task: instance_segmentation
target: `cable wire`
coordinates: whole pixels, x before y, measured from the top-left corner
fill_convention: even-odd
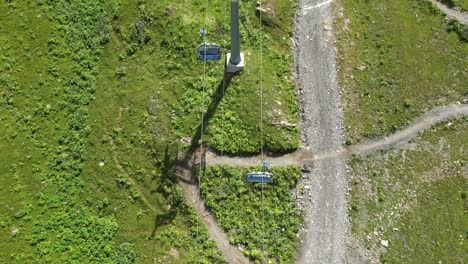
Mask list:
[[[204,47],[203,73],[202,86],[203,86],[202,97],[201,114],[200,137],[200,153],[199,170],[198,185],[198,189],[197,204],[201,203],[200,202],[201,196],[201,183],[203,171],[203,159],[204,147],[203,142],[204,126],[205,104],[206,80],[206,67],[207,61],[206,59],[207,47],[205,44]],[[199,242],[199,238],[200,220],[198,216],[197,220],[196,243],[196,263],[198,263]],[[207,0],[205,2],[205,32],[207,31],[208,23],[208,11],[209,1]],[[204,43],[204,37],[203,40]]]
[[[262,163],[265,159],[264,152],[264,134],[263,121],[264,123],[263,116],[263,36],[262,9],[262,3],[263,2],[259,1],[259,13],[260,35],[260,40],[259,38],[260,44],[260,121],[261,143],[261,153]],[[262,182],[261,199],[262,207],[261,205],[262,225],[262,238],[261,240],[262,248],[265,252],[265,247],[264,243],[265,239],[264,214],[264,187],[265,183]]]
[[[259,13],[260,27],[260,98],[261,102],[260,107],[260,120],[261,140],[261,155],[263,161],[265,159],[264,154],[264,142],[263,113],[263,35],[262,14],[262,4],[260,0],[260,6],[259,4],[260,9]]]

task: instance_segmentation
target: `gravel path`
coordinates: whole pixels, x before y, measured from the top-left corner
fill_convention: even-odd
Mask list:
[[[433,4],[437,6],[441,11],[445,13],[448,17],[453,18],[463,23],[468,25],[468,14],[454,9],[448,7],[441,3],[436,0],[430,0]]]
[[[299,97],[302,108],[301,118],[302,142],[314,153],[331,152],[340,148],[344,141],[343,128],[343,115],[340,105],[340,97],[336,71],[335,50],[333,46],[332,23],[333,23],[331,1],[315,0],[300,0],[295,28],[296,48],[296,64],[297,78],[299,85]],[[298,189],[307,186],[305,195],[306,199],[301,199],[305,217],[304,227],[300,231],[302,248],[298,250],[297,263],[347,263],[345,241],[347,226],[347,209],[346,198],[347,182],[345,157],[338,156],[333,159],[319,159],[311,166],[310,172],[303,173]]]
[[[341,146],[337,149],[314,153],[309,148],[302,148],[292,153],[278,156],[265,156],[272,167],[280,166],[305,165],[321,160],[332,159],[339,157],[349,158],[352,154],[362,155],[364,156],[376,151],[388,149],[392,147],[396,147],[405,146],[411,138],[415,137],[421,132],[440,122],[453,118],[464,116],[468,116],[468,104],[455,104],[453,105],[438,107],[428,111],[416,119],[409,125],[403,129],[389,136],[376,139],[370,140],[361,144],[349,146]],[[220,156],[212,152],[206,152],[206,164],[209,166],[224,164],[236,167],[242,167],[259,166],[262,161],[262,157],[258,155],[242,157],[232,156]]]
[[[425,113],[421,116],[417,118],[408,126],[404,129],[384,138],[369,141],[359,145],[351,146],[347,149],[350,154],[356,153],[362,155],[366,155],[372,152],[379,150],[387,149],[393,146],[401,144],[405,144],[412,138],[416,136],[420,132],[438,123],[455,117],[468,115],[468,104],[456,104],[452,105],[435,108]]]

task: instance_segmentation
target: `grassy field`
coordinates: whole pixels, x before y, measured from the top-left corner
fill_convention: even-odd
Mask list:
[[[204,1],[60,1],[38,1],[0,2],[0,29],[0,229],[0,263],[51,262],[188,263],[197,260],[208,263],[221,263],[222,259],[203,226],[196,237],[197,216],[185,202],[175,180],[175,160],[178,153],[187,149],[187,138],[198,142],[197,133],[200,117],[202,90],[202,63],[196,59],[196,47],[199,42],[198,30],[204,25]],[[221,100],[218,87],[222,79],[223,63],[208,63],[207,72],[206,100],[208,141],[217,149],[231,153],[257,152],[259,148],[259,112],[250,106],[258,105],[259,63],[258,25],[254,1],[243,1],[241,8],[243,50],[247,58],[246,71],[232,81]],[[264,68],[266,147],[271,150],[294,149],[298,144],[298,132],[295,127],[281,124],[297,122],[297,105],[294,86],[289,77],[289,37],[291,33],[292,14],[290,1],[267,2],[272,12],[265,16],[265,59]],[[228,20],[229,2],[219,0],[209,4],[208,41],[217,42],[228,50]]]
[[[356,157],[350,162],[353,170],[351,181],[352,186],[350,208],[353,232],[369,250],[374,253],[376,258],[385,263],[466,263],[466,239],[467,223],[465,215],[467,210],[466,187],[468,131],[468,118],[464,118],[442,123],[424,132],[402,150],[392,150],[374,154],[365,158]],[[388,241],[388,249],[382,245],[382,241]]]
[[[125,52],[127,47],[122,48],[111,29],[119,23],[131,25],[137,17],[138,5],[130,3],[126,10],[135,10],[126,16],[117,2],[69,3],[58,1],[49,5],[39,2],[32,4],[2,3],[2,8],[8,11],[2,19],[1,37],[6,45],[2,45],[2,95],[1,100],[2,138],[1,142],[2,196],[1,242],[3,250],[0,256],[1,262],[67,261],[132,262],[137,259],[141,262],[165,261],[185,263],[198,256],[200,260],[219,262],[220,257],[213,242],[208,242],[206,230],[202,227],[199,237],[199,253],[195,254],[195,216],[193,210],[184,202],[180,190],[176,188],[173,166],[175,155],[173,150],[166,152],[164,142],[153,142],[152,138],[162,138],[171,132],[154,134],[146,123],[150,95],[156,92],[144,86],[131,87],[120,85],[119,76],[114,73],[116,51]],[[141,62],[137,60],[129,63],[129,68]],[[153,208],[142,203],[142,195]],[[128,177],[134,177],[138,184],[132,184]],[[104,76],[111,77],[114,83],[106,80]],[[127,104],[134,104],[132,109],[125,108]]]
[[[260,171],[261,167],[255,168],[238,169],[227,166],[215,166],[207,168],[201,189],[207,206],[213,213],[218,220],[221,227],[228,233],[231,244],[243,247],[244,254],[257,263],[264,261],[271,263],[293,263],[295,250],[295,241],[300,222],[300,214],[296,208],[291,191],[299,180],[300,172],[298,167],[272,168],[273,180],[272,184],[261,184],[249,183],[245,181],[245,174],[250,171]]]
[[[467,96],[468,90],[466,85],[468,81],[467,65],[468,44],[460,38],[455,31],[448,32],[445,16],[427,0],[368,1],[338,1],[336,26],[339,52],[340,81],[343,93],[348,141],[349,145],[364,139],[388,134],[404,126],[427,109],[460,101]]]

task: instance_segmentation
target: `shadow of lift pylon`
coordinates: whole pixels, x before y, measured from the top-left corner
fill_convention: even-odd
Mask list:
[[[238,0],[231,0],[231,52],[227,54],[226,59],[225,70],[222,83],[218,87],[214,95],[212,102],[208,108],[207,113],[203,112],[200,114],[205,115],[203,121],[198,128],[196,134],[192,139],[192,143],[189,151],[193,152],[197,147],[201,136],[202,130],[200,126],[206,127],[207,123],[211,119],[221,100],[224,94],[225,89],[232,79],[235,74],[242,71],[245,65],[244,54],[240,52],[239,10]],[[198,55],[199,59],[204,61],[211,60],[219,60],[221,56],[221,48],[218,44],[212,43],[205,43],[204,38],[206,31],[205,29],[200,29],[200,34],[202,38],[202,43],[198,48]],[[268,162],[263,161],[263,170],[260,172],[251,172],[247,173],[246,178],[247,181],[253,183],[267,183],[272,182],[272,175],[269,171],[270,166]],[[202,150],[202,155],[204,155],[204,151]],[[202,149],[205,147],[201,145]],[[202,161],[204,157],[201,157]]]

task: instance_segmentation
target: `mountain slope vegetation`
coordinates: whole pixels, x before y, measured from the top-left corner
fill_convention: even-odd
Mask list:
[[[219,150],[234,153],[258,152],[260,147],[259,111],[246,111],[259,104],[259,23],[254,1],[243,1],[241,7],[242,40],[247,62],[246,71],[221,89],[224,64],[208,62],[205,86],[203,82],[203,64],[197,60],[196,47],[201,41],[197,31],[204,26],[205,1],[83,0],[74,1],[54,0],[5,1],[0,3],[0,124],[0,247],[0,263],[48,262],[151,263],[156,262],[185,263],[189,262],[221,263],[223,259],[203,226],[199,226],[195,212],[185,201],[176,180],[175,169],[178,155],[198,143],[200,113],[207,112],[206,130],[208,143]],[[291,58],[289,51],[293,4],[288,1],[274,1],[265,17],[264,36],[264,74],[266,147],[274,152],[298,147],[297,106],[294,83],[289,79]],[[220,43],[225,51],[229,49],[229,1],[209,1],[207,41]],[[200,105],[205,88],[205,109]]]

